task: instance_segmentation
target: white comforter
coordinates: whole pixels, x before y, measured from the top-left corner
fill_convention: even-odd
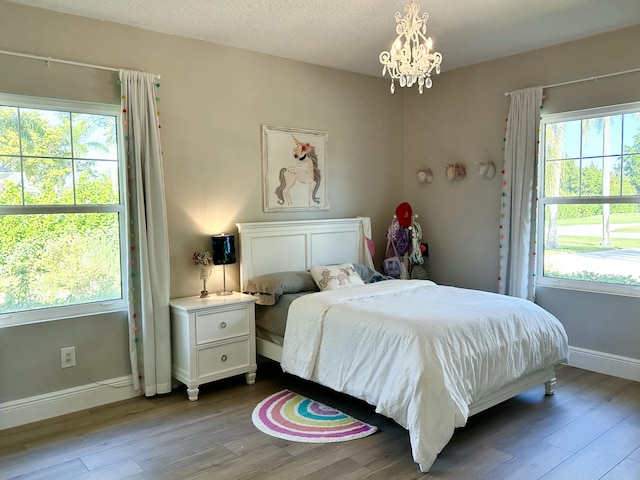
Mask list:
[[[555,365],[568,359],[568,347],[565,329],[555,317],[530,301],[491,293],[436,285],[433,281],[387,281],[348,289],[328,291],[301,297],[291,304],[283,347],[282,367],[285,371],[364,400],[375,406],[377,412],[393,419],[409,431],[414,461],[419,463],[422,471],[427,472],[438,454],[450,439],[455,428],[465,425],[469,412],[469,405],[525,374]]]

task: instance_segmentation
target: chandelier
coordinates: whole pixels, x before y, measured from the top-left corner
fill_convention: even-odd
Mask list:
[[[421,18],[418,14],[421,6],[415,4],[415,0],[411,0],[410,4],[405,6],[406,17],[402,17],[400,12],[395,13],[397,37],[392,46],[391,51],[384,51],[380,53],[379,59],[383,66],[383,77],[387,72],[392,80],[390,89],[393,94],[395,90],[395,80],[397,80],[401,87],[410,87],[417,83],[420,95],[425,87],[431,89],[432,83],[430,76],[433,69],[439,75],[442,56],[439,52],[431,52],[433,45],[431,37],[426,37],[426,25],[429,15],[425,12]]]

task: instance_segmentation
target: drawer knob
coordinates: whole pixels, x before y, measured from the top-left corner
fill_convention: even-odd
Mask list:
[[[222,322],[219,324],[219,328],[222,329],[226,328],[227,325],[226,322],[222,321],[224,322]]]
[[[228,358],[226,354],[223,354],[221,358],[221,359],[223,362],[227,361]]]

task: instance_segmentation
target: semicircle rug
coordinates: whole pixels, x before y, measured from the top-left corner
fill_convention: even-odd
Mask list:
[[[257,428],[268,435],[292,441],[314,443],[324,443],[345,441],[365,437],[377,431],[377,427],[362,422],[336,409],[298,394],[289,390],[283,390],[268,397],[257,405],[252,414],[252,421]]]

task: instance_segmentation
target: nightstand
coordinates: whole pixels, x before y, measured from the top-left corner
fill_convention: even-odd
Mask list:
[[[199,392],[199,385],[244,373],[248,384],[254,384],[256,375],[255,306],[256,298],[250,295],[235,292],[225,296],[213,294],[204,298],[196,296],[170,300],[172,353],[172,374],[174,378],[186,385],[189,400],[197,401]]]

